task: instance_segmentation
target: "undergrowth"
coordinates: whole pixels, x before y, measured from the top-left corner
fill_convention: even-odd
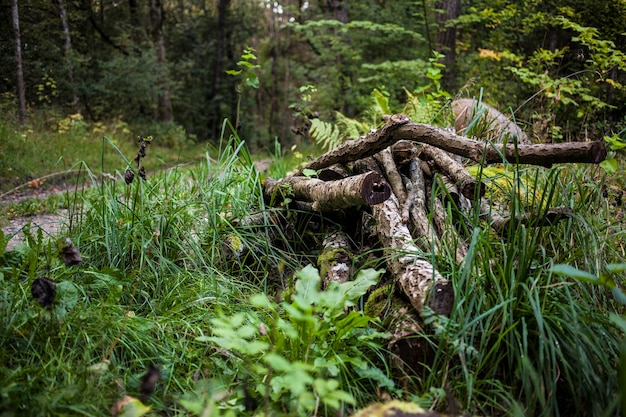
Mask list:
[[[616,203],[605,198],[605,174],[597,167],[559,167],[549,170],[505,165],[494,174],[477,168],[476,175],[489,184],[489,197],[514,214],[542,212],[559,205],[571,209],[571,217],[547,227],[511,222],[504,235],[496,234],[482,218],[479,210],[464,212],[449,202],[450,227],[456,227],[470,244],[466,260],[458,266],[450,255],[434,258],[435,266],[455,283],[456,302],[450,319],[424,312],[422,318],[430,331],[422,335],[436,348],[429,372],[396,381],[384,329],[379,319],[365,315],[360,308],[381,271],[364,270],[352,281],[320,291],[318,272],[310,265],[316,254],[307,251],[310,236],[286,235],[280,248],[269,237],[281,233],[261,195],[262,180],[243,141],[234,134],[225,134],[219,149],[209,150],[200,165],[176,167],[140,178],[142,162],[151,157],[151,145],[128,154],[106,137],[101,143],[101,165],[95,172],[88,163],[75,167],[90,188],[78,187],[66,197],[68,212],[66,233],[81,254],[82,263],[68,266],[56,256],[56,242],[27,232],[26,244],[6,252],[6,236],[0,235],[0,411],[6,415],[106,415],[121,399],[134,406],[134,415],[310,415],[323,416],[346,415],[371,402],[395,396],[437,410],[484,415],[615,415],[620,411],[619,354],[623,344],[622,306],[608,287],[575,279],[553,268],[563,264],[597,275],[623,259],[624,235],[622,224],[611,216]],[[45,279],[47,295],[34,299],[31,288]],[[241,220],[258,215],[264,220],[253,229]],[[100,168],[115,172],[116,181],[99,179]],[[286,172],[277,147],[275,172]],[[443,253],[455,253],[455,246],[444,241]],[[623,276],[616,273],[613,284],[623,287]]]

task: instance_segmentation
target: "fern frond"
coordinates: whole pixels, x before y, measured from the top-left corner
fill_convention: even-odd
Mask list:
[[[359,138],[362,135],[368,132],[371,128],[376,126],[371,126],[367,123],[359,121],[355,119],[350,118],[336,111],[336,124],[346,138],[351,140]]]
[[[329,122],[325,122],[319,119],[312,119],[311,121],[310,136],[319,146],[326,150],[334,149],[335,148],[342,144],[345,139],[345,135],[342,135],[340,129],[334,124]]]

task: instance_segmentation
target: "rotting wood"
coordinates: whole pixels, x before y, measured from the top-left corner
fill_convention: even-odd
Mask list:
[[[375,231],[386,253],[386,262],[394,278],[415,309],[420,313],[424,305],[428,302],[435,312],[439,314],[449,315],[452,305],[440,301],[450,299],[449,291],[453,288],[449,284],[433,266],[430,262],[419,257],[421,251],[415,245],[409,230],[401,218],[400,209],[397,200],[393,194],[388,199],[380,204],[372,206],[372,215],[377,221]]]
[[[400,319],[387,329],[393,334],[390,350],[407,362],[428,364],[425,333],[433,330],[423,323],[429,312],[426,305],[436,314],[450,316],[454,303],[454,290],[451,282],[439,273],[431,256],[450,258],[462,265],[468,251],[468,237],[472,226],[462,223],[468,221],[470,210],[486,200],[482,197],[485,186],[469,175],[462,164],[461,156],[485,163],[499,162],[528,163],[546,166],[562,162],[599,163],[606,155],[606,147],[598,142],[551,145],[502,146],[468,139],[437,127],[412,123],[403,115],[394,115],[387,119],[385,126],[322,156],[304,166],[317,172],[320,179],[310,178],[297,174],[278,181],[267,179],[264,184],[264,194],[269,205],[285,207],[288,214],[317,211],[314,217],[306,213],[296,216],[286,236],[302,237],[314,235],[307,243],[307,250],[322,254],[317,261],[327,287],[331,281],[343,282],[362,266],[385,261],[386,284],[373,291],[372,296],[385,287],[395,289],[383,309]],[[558,208],[512,218],[483,205],[482,218],[503,236],[513,225],[548,226],[571,215],[566,209]],[[343,236],[326,239],[320,247],[321,235],[342,230]],[[348,249],[354,249],[355,257],[349,254]],[[311,217],[319,218],[320,222],[310,221]],[[425,162],[419,155],[430,158]]]
[[[306,177],[292,176],[276,181],[269,178],[264,181],[264,193],[267,201],[274,201],[281,198],[290,197],[310,202],[314,211],[325,211],[336,210],[361,205],[368,205],[377,204],[388,198],[391,193],[390,187],[381,175],[376,172],[371,171],[363,174],[334,181],[327,181]]]
[[[322,243],[322,250],[318,258],[318,267],[322,281],[322,288],[327,288],[331,282],[343,283],[349,281],[352,266],[351,255],[351,244],[349,236],[344,231],[336,231],[327,236]]]

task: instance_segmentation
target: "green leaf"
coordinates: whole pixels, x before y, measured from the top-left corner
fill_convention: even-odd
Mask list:
[[[619,263],[615,264],[609,264],[605,267],[608,272],[613,273],[619,273],[626,272],[626,263]]]
[[[297,279],[295,287],[296,287],[296,295],[308,305],[312,305],[319,301],[320,295],[320,290],[321,279],[318,270],[310,264],[296,273]]]
[[[119,417],[140,417],[151,411],[150,407],[146,406],[139,400],[135,398],[129,396],[125,396],[123,400],[124,404],[123,404],[121,409],[121,413],[119,413]]]
[[[226,70],[225,73],[229,75],[237,76],[241,74],[242,72],[242,70]]]
[[[570,265],[564,264],[558,264],[549,269],[550,271],[557,274],[571,277],[581,281],[590,283],[595,284],[603,284],[600,278],[588,272],[580,270]]]
[[[270,367],[277,371],[282,372],[289,372],[292,368],[292,364],[286,359],[282,356],[273,352],[271,352],[263,356],[263,361]]]
[[[618,164],[616,159],[614,158],[607,158],[599,164],[601,168],[602,168],[609,174],[614,174],[617,172],[618,168]]]
[[[246,78],[246,85],[252,88],[257,89],[259,88],[259,80],[256,76],[254,77],[250,77]]]
[[[343,291],[348,301],[354,302],[360,297],[367,293],[370,287],[378,283],[382,274],[384,273],[384,270],[375,270],[370,268],[370,269],[361,270],[353,281],[349,281],[340,285],[341,290]]]
[[[273,311],[276,309],[276,304],[269,299],[266,294],[262,293],[254,294],[250,299],[250,304],[256,307]]]
[[[317,170],[309,169],[304,169],[302,172],[303,175],[310,178],[316,177],[318,174]]]

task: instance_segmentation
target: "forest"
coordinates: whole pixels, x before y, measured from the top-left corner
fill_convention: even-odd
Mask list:
[[[626,144],[626,6],[625,0],[148,0],[8,0],[0,4],[0,354],[0,417],[61,415],[166,416],[611,416],[626,415],[626,255],[624,151]],[[40,225],[42,214],[59,222],[53,232]]]

